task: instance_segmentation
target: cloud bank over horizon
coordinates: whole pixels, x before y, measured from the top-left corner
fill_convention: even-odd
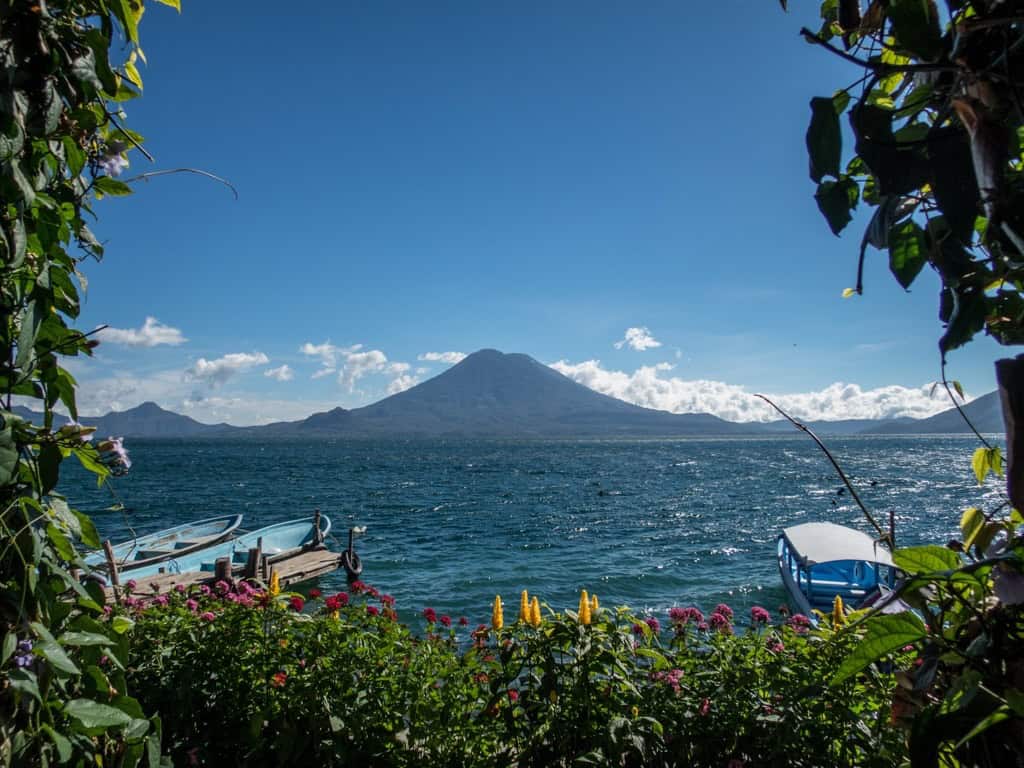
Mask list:
[[[638,368],[632,373],[604,368],[600,360],[593,359],[574,364],[564,360],[549,364],[554,370],[593,390],[640,406],[677,413],[708,413],[734,422],[767,422],[781,417],[746,387],[708,380],[690,380],[667,375],[676,366],[664,362]],[[763,393],[796,419],[812,420],[879,419],[901,417],[925,418],[952,407],[944,394],[932,393],[934,385],[930,382],[919,387],[887,386],[865,389],[856,384],[836,382],[818,391],[799,393]]]

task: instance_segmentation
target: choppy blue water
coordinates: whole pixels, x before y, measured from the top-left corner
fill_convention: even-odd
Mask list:
[[[140,534],[203,517],[243,511],[247,529],[322,511],[331,518],[341,549],[349,525],[367,525],[367,535],[358,541],[366,581],[394,595],[406,618],[428,605],[443,613],[485,622],[497,592],[514,610],[523,587],[558,609],[575,606],[580,587],[598,593],[603,605],[628,604],[635,609],[662,613],[671,606],[695,604],[708,608],[724,600],[742,611],[756,603],[773,608],[785,601],[774,560],[775,538],[782,527],[805,521],[826,520],[870,530],[848,495],[835,493],[842,485],[827,459],[809,439],[799,435],[774,439],[480,442],[349,442],[338,440],[260,442],[137,440],[128,445],[134,464],[130,474],[114,483],[127,511],[106,511],[115,500],[80,471],[66,470],[62,488],[79,508],[92,514],[102,536],[118,541],[128,537],[127,522]],[[830,446],[868,505],[883,520],[894,509],[900,543],[944,542],[954,534],[964,506],[995,507],[1002,499],[998,483],[979,488],[969,466],[976,441],[957,437],[831,439]],[[342,588],[345,575],[341,572],[320,582],[322,589]]]

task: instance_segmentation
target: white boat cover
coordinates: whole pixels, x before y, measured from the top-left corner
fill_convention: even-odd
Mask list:
[[[784,529],[783,534],[789,543],[790,550],[796,559],[806,566],[835,561],[856,560],[871,562],[890,566],[894,565],[889,551],[870,536],[854,529],[827,522],[812,522]]]

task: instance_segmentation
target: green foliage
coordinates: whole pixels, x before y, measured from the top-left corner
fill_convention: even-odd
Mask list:
[[[927,262],[940,277],[939,318],[946,325],[938,345],[943,358],[983,330],[1001,344],[1024,344],[1024,118],[1020,82],[1024,73],[1024,31],[1017,4],[949,0],[942,12],[933,0],[872,0],[863,11],[859,0],[826,0],[821,5],[822,26],[818,34],[803,29],[804,38],[861,67],[864,77],[845,90],[850,105],[846,111],[854,139],[854,152],[841,173],[839,124],[825,107],[836,99],[813,99],[807,142],[818,205],[834,233],[844,229],[861,201],[875,209],[861,241],[857,293],[863,291],[860,277],[867,248],[888,249],[890,270],[903,289],[909,289]],[[917,613],[873,614],[844,632],[860,641],[837,669],[833,682],[844,683],[877,669],[897,667],[892,715],[907,728],[911,765],[1018,765],[1024,746],[1024,620],[1024,538],[1020,535],[1021,513],[1013,508],[1004,517],[972,506],[960,516],[960,541],[896,550],[893,561],[907,575],[897,594]],[[983,440],[970,463],[979,485],[991,474],[1003,476],[1003,453]],[[835,189],[844,182],[859,187],[862,194],[843,197]]]
[[[939,342],[943,356],[983,331],[1005,345],[1024,342],[1024,144],[1019,139],[1024,122],[1018,86],[1024,67],[1024,31],[1009,5],[953,0],[941,12],[933,0],[876,0],[863,9],[857,0],[827,0],[821,4],[822,27],[817,34],[804,29],[804,37],[860,66],[865,77],[833,96],[812,98],[807,143],[812,179],[819,184],[814,196],[831,230],[838,235],[852,220],[852,213],[862,202],[876,210],[862,239],[861,260],[868,246],[889,251],[890,270],[903,288],[909,289],[926,263],[941,277],[940,317],[947,327]],[[840,116],[846,113],[854,139],[853,153],[842,171]]]
[[[74,327],[86,282],[80,268],[84,260],[101,258],[104,250],[85,222],[94,217],[93,198],[130,192],[129,186],[115,178],[141,139],[120,125],[118,102],[137,96],[143,86],[135,62],[143,56],[138,44],[138,23],[144,10],[140,0],[52,0],[48,3],[0,0],[0,446],[0,630],[4,634],[0,667],[0,765],[157,765],[160,761],[160,721],[145,717],[137,702],[128,696],[123,668],[127,655],[127,639],[103,619],[103,591],[82,584],[72,571],[83,567],[76,545],[99,546],[94,526],[57,493],[61,462],[72,455],[102,481],[123,469],[124,452],[119,442],[92,442],[91,430],[75,424],[54,428],[54,409],[61,406],[77,420],[76,381],[60,362],[63,356],[89,355],[96,342]],[[42,424],[31,424],[11,412],[14,396],[32,400],[43,415]],[[125,57],[112,60],[111,50]]]
[[[773,625],[764,611],[743,634],[735,635],[728,606],[717,607],[708,624],[689,610],[673,610],[669,632],[625,609],[593,611],[590,624],[582,624],[574,611],[546,614],[537,626],[522,621],[496,632],[482,625],[473,632],[425,609],[425,634],[418,636],[397,621],[390,599],[357,582],[351,595],[312,599],[304,606],[288,593],[275,598],[240,584],[237,590],[222,582],[212,592],[129,598],[125,607],[135,621],[128,679],[146,709],[160,715],[169,752],[179,764],[466,766],[722,766],[729,763],[768,766],[891,766],[906,757],[901,732],[890,725],[889,693],[895,684],[894,676],[874,671],[830,688],[832,671],[857,638],[808,628],[804,616]]]

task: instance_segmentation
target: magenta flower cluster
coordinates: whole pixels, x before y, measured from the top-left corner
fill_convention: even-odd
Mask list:
[[[665,684],[672,688],[675,693],[680,693],[681,689],[680,681],[684,675],[684,671],[680,669],[675,668],[669,671],[656,671],[651,674],[651,679]]]

